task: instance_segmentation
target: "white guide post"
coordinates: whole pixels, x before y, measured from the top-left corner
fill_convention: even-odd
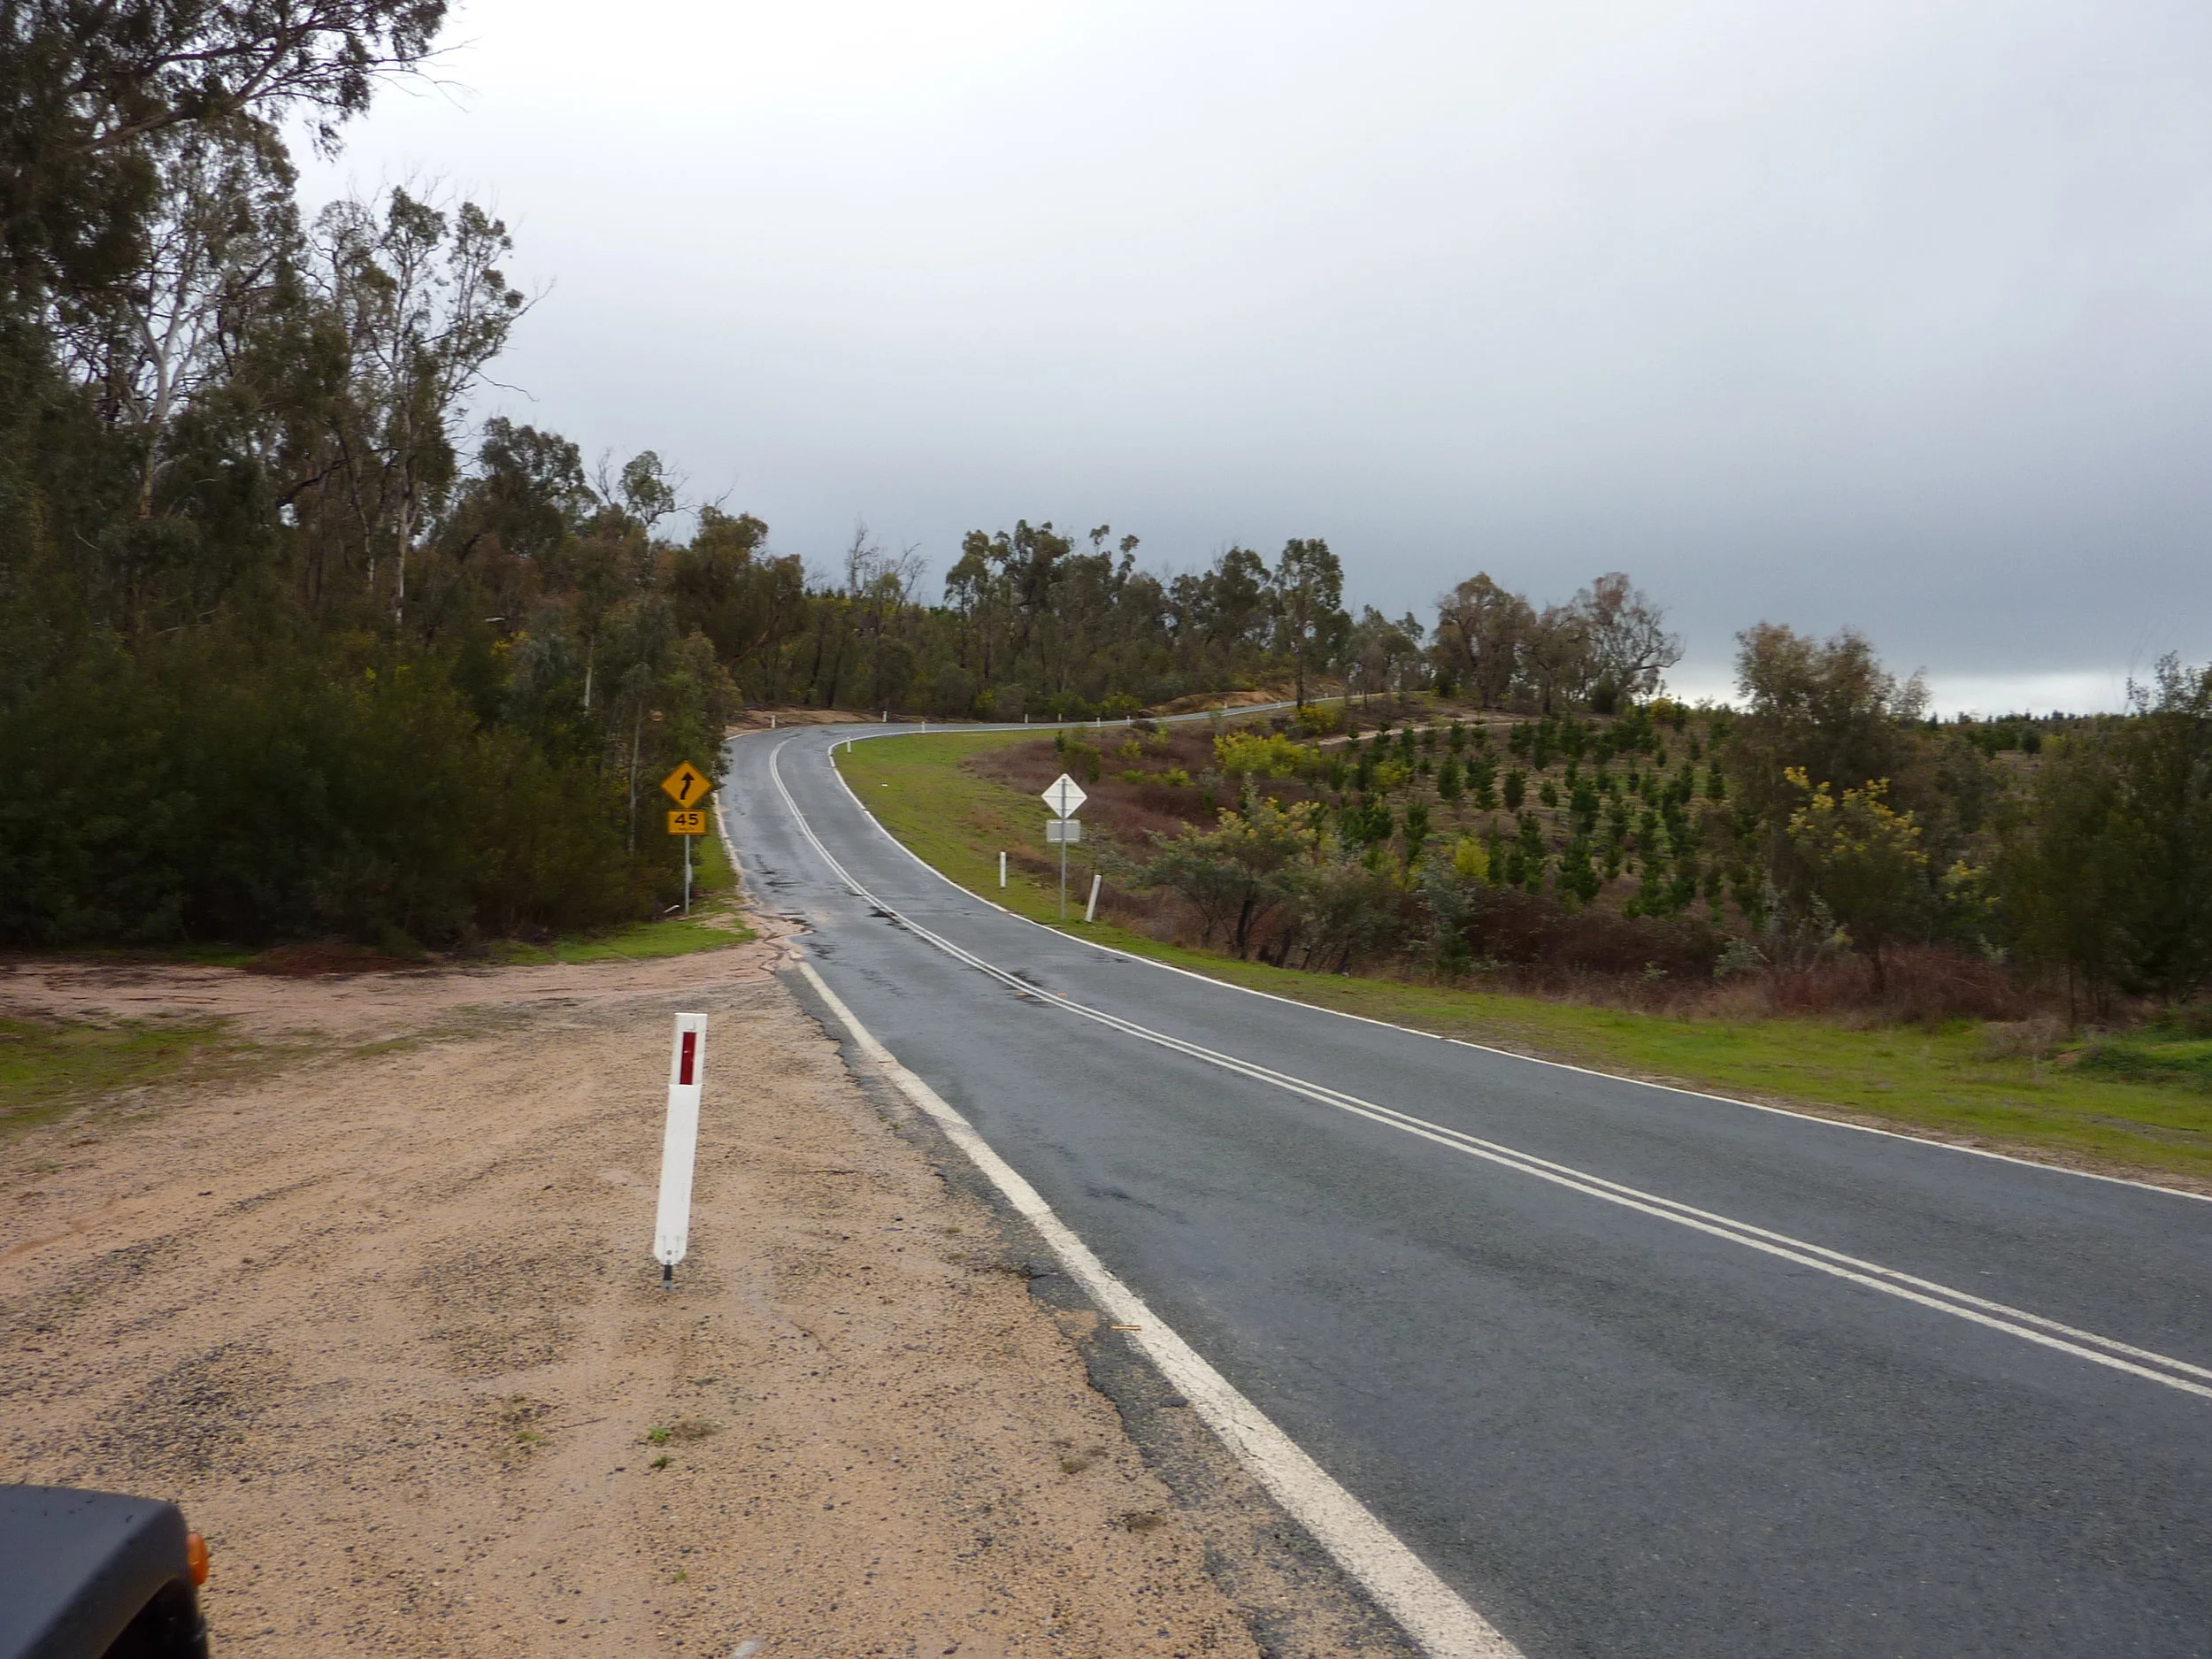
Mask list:
[[[1002,850],[998,856],[998,885],[1002,890],[1007,885],[1007,854]]]
[[[1061,848],[1060,884],[1060,920],[1066,920],[1066,848],[1070,842],[1079,840],[1079,825],[1073,817],[1087,797],[1085,791],[1064,772],[1041,795],[1055,818],[1047,826],[1047,842],[1057,842]]]
[[[653,1249],[654,1257],[662,1263],[664,1286],[672,1284],[672,1269],[687,1254],[689,1215],[698,1128],[707,1018],[703,1014],[676,1014],[670,1067],[668,1101]]]
[[[1085,913],[1086,923],[1094,922],[1096,907],[1102,886],[1102,877],[1094,872]]]

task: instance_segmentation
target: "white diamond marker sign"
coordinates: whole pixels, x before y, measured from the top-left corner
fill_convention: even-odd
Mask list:
[[[1069,774],[1064,773],[1042,792],[1042,799],[1057,817],[1066,818],[1073,816],[1087,798],[1086,793]]]

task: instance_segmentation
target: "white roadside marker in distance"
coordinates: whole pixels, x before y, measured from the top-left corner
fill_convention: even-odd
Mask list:
[[[1557,1163],[1171,1036],[1030,984],[913,920],[862,887],[822,844],[785,785],[772,751],[771,775],[804,837],[852,893],[933,947],[1027,996],[1178,1053],[1555,1185],[1742,1246],[2033,1344],[2211,1400],[2212,1369],[2130,1344],[2042,1316]],[[892,844],[926,870],[927,866],[868,815]],[[867,809],[832,770],[864,815]]]
[[[1240,995],[1497,1056],[1541,1068],[1567,1071],[1812,1124],[1841,1132],[1901,1141],[1959,1156],[2016,1165],[2077,1180],[2131,1187],[2193,1202],[2212,1204],[2212,1194],[2137,1179],[2043,1162],[1966,1143],[1939,1140],[1793,1107],[1778,1105],[1539,1056],[1297,999],[1133,953],[1035,921],[962,885],[917,855],[864,806],[833,767],[832,773],[887,842],[939,881],[999,914],[1103,954]],[[889,733],[878,737],[897,737],[907,733]],[[1179,721],[1188,717],[1173,716],[1164,721]]]

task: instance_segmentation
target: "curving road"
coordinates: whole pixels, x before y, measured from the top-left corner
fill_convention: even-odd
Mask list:
[[[1082,944],[987,906],[923,869],[868,819],[826,763],[829,745],[872,727],[762,733],[733,741],[723,809],[759,899],[810,924],[805,947],[823,979],[880,1042],[964,1115],[1118,1276],[1530,1659],[1566,1656],[2212,1655],[2212,1203],[1545,1064],[1263,998]]]

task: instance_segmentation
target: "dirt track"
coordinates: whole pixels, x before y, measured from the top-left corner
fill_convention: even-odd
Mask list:
[[[218,971],[19,965],[0,982],[0,1006],[86,1017],[174,1011],[320,1047],[261,1083],[103,1102],[0,1146],[0,1479],[136,1490],[179,1498],[214,1551],[206,1609],[222,1647],[273,1654],[1256,1655],[1248,1627],[1205,1569],[1202,1537],[1143,1463],[1063,1332],[1009,1267],[982,1207],[954,1193],[850,1082],[832,1045],[769,974],[777,946],[771,941],[668,963],[293,982]],[[648,1256],[670,1013],[709,1013],[708,1090],[690,1257],[666,1294]]]

